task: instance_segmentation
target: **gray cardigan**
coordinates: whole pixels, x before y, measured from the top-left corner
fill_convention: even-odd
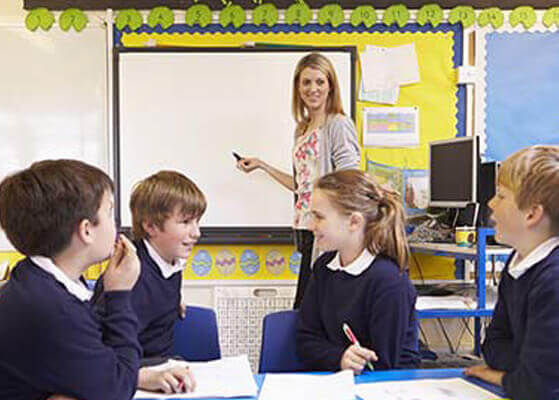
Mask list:
[[[358,168],[360,163],[360,152],[358,144],[356,129],[352,119],[342,114],[329,115],[322,129],[322,134],[319,140],[318,174],[319,178],[328,173],[338,170]]]

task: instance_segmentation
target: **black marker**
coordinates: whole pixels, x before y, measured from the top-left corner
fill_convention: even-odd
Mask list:
[[[232,152],[233,155],[237,161],[237,162],[242,160],[244,158],[242,157],[237,153],[235,152]]]

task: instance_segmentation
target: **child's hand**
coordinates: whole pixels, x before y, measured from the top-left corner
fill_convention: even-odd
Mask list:
[[[506,372],[493,369],[485,365],[478,365],[466,369],[463,373],[467,376],[475,377],[495,385],[499,386],[503,386],[502,380],[505,373]]]
[[[48,396],[47,400],[77,400],[77,399],[70,397],[62,395],[53,395],[49,397]]]
[[[367,348],[354,345],[352,345],[347,348],[342,357],[340,362],[340,366],[342,370],[349,369],[353,370],[354,374],[360,374],[368,361],[377,361],[378,358],[375,352]]]
[[[261,167],[261,162],[258,158],[254,158],[242,157],[237,163],[237,168],[247,173]]]
[[[196,383],[192,374],[188,367],[178,366],[159,371],[148,368],[141,368],[139,372],[138,388],[151,391],[161,391],[167,394],[176,393],[183,393],[195,391]]]
[[[138,278],[140,270],[140,263],[135,250],[134,246],[124,235],[120,235],[115,247],[113,254],[110,259],[103,278],[106,291],[131,290]]]

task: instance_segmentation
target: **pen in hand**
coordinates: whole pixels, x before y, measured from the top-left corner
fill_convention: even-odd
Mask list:
[[[235,152],[232,152],[232,153],[235,158],[237,162],[242,160],[244,158],[242,157],[237,153]]]
[[[358,340],[347,323],[343,323],[342,328],[343,331],[347,338],[355,345],[359,347],[361,347],[359,342]],[[374,371],[374,367],[369,359],[366,364],[368,368],[372,371]]]

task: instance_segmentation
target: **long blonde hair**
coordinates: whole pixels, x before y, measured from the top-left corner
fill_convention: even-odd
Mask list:
[[[299,93],[299,83],[301,74],[304,69],[308,67],[318,70],[324,74],[328,80],[330,90],[327,98],[326,111],[327,115],[336,114],[340,114],[345,115],[341,99],[340,89],[335,70],[330,60],[320,53],[313,52],[302,58],[297,64],[294,75],[292,91],[292,113],[297,126],[297,135],[304,133],[305,130],[310,121],[308,111]]]
[[[408,269],[409,253],[409,248],[406,237],[405,228],[405,214],[402,203],[401,197],[398,193],[382,187],[371,177],[364,172],[353,169],[336,171],[323,176],[317,182],[313,188],[323,190],[336,209],[345,216],[355,212],[361,213],[365,219],[365,245],[372,254],[382,254],[391,258],[397,263],[401,271]]]

